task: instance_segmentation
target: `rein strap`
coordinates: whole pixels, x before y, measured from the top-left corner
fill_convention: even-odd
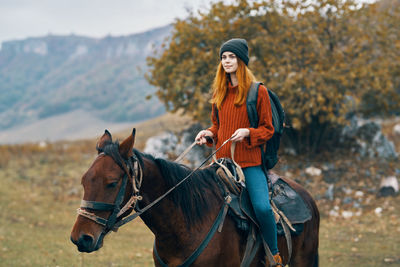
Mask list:
[[[119,227],[133,220],[155,205],[159,202],[189,178],[193,173],[199,169],[210,159],[227,143],[231,140],[232,136],[231,138],[227,139],[221,146],[207,157],[198,167],[193,170],[184,178],[174,186],[167,191],[162,195],[149,204],[139,211],[133,214],[126,217],[120,221],[116,223],[115,227]]]

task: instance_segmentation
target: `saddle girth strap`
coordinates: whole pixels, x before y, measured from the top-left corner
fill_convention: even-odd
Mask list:
[[[283,229],[284,230],[285,238],[287,243],[288,257],[288,261],[286,262],[290,262],[291,257],[292,253],[292,243],[291,234],[289,228],[294,232],[296,232],[296,231],[293,227],[288,219],[276,206],[274,202],[274,201],[271,200],[270,203],[271,203],[271,207],[273,210],[273,211],[278,217],[277,224],[279,220],[280,221]]]
[[[248,234],[247,238],[245,251],[242,259],[240,267],[249,267],[252,262],[253,262],[255,255],[257,252],[259,248],[261,243],[261,239],[259,235],[256,235],[255,230],[255,225],[251,223],[251,227]]]

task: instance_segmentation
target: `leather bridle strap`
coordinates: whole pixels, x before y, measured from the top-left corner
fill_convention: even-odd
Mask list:
[[[127,175],[124,175],[120,189],[118,193],[114,204],[94,201],[81,200],[81,207],[77,210],[78,214],[90,219],[103,226],[104,226],[103,232],[107,232],[115,229],[114,225],[117,218],[118,218],[118,214],[120,210],[120,205],[122,202],[124,197],[127,181]],[[99,211],[112,211],[111,215],[106,219],[96,215],[95,214],[85,210],[84,209]]]
[[[117,219],[117,214],[119,213],[120,209],[120,205],[122,202],[124,198],[126,186],[127,184],[127,175],[124,175],[121,186],[115,201],[115,206],[113,211],[111,215],[109,216],[106,227],[102,230],[105,232],[107,232],[113,228]]]
[[[82,200],[80,205],[82,208],[86,208],[94,210],[98,210],[105,211],[113,210],[115,206],[115,204],[101,202],[93,201]]]
[[[115,223],[120,216],[130,208],[135,206],[137,201],[142,198],[138,195],[138,190],[135,183],[138,183],[139,189],[141,184],[141,175],[139,181],[136,180],[136,176],[138,175],[138,166],[141,166],[137,163],[137,159],[133,159],[135,161],[133,165],[132,158],[129,158],[127,162],[121,158],[117,160],[113,158],[124,171],[125,173],[122,179],[121,185],[118,193],[115,200],[114,204],[102,202],[94,201],[82,200],[80,208],[77,210],[78,214],[91,220],[105,227],[104,228],[102,234],[104,235],[111,230],[115,231],[119,228],[115,226]],[[133,192],[132,196],[124,206],[125,207],[119,208],[122,202],[126,191],[126,187],[128,179],[132,180]],[[106,219],[84,209],[86,209],[97,211],[111,211],[110,216]],[[131,170],[135,179],[132,178],[130,172]],[[140,176],[142,173],[140,170]]]

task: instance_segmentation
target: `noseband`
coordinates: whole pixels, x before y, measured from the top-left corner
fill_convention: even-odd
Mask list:
[[[117,220],[122,218],[122,215],[131,208],[135,209],[138,200],[143,199],[139,194],[143,174],[141,165],[140,165],[136,156],[132,156],[127,160],[123,159],[119,153],[112,153],[102,152],[98,155],[110,155],[116,163],[121,167],[124,172],[124,174],[120,188],[115,200],[114,204],[96,201],[82,200],[80,208],[77,211],[78,214],[91,220],[104,227],[102,233],[102,237],[110,231],[110,230],[117,231],[120,225],[116,226]],[[132,195],[125,205],[121,209],[120,207],[124,198],[128,179],[132,182],[133,191]],[[107,219],[100,217],[93,213],[87,210],[102,211],[111,211],[110,215]]]

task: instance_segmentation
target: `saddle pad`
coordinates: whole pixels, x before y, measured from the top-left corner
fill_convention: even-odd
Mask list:
[[[248,232],[250,228],[250,224],[254,224],[258,229],[258,223],[253,209],[246,189],[243,189],[240,196],[232,195],[232,199],[228,213],[235,222],[236,227],[240,230],[244,232]],[[291,231],[291,235],[298,235],[302,233],[305,224],[300,223],[298,224],[292,224],[292,227],[296,230],[295,232]],[[277,227],[277,234],[280,236],[284,236],[285,234],[282,226],[280,222],[278,222]]]
[[[278,209],[282,211],[292,224],[296,224],[303,223],[311,219],[312,216],[309,208],[300,195],[295,191],[283,180],[279,178],[272,186],[272,200],[275,204]]]

